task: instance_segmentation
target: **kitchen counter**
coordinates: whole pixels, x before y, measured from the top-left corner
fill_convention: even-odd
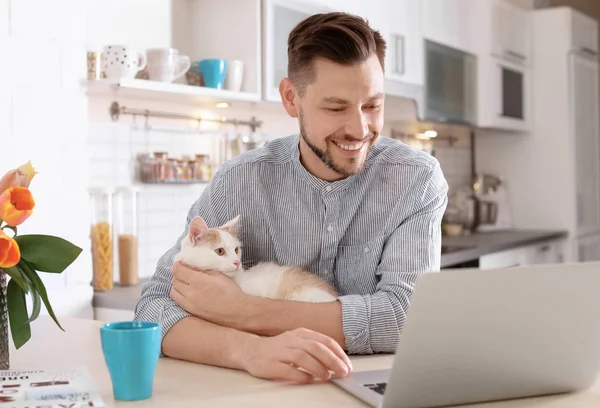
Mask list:
[[[524,246],[539,244],[543,242],[567,238],[567,231],[561,230],[508,230],[506,231],[500,231],[476,233],[469,235],[453,237],[451,236],[444,236],[442,242],[442,255],[441,268],[475,260],[485,255]]]
[[[546,231],[533,230],[505,231],[481,233],[475,233],[468,236],[453,237],[443,236],[443,250],[440,267],[444,268],[454,265],[476,260],[485,255],[509,249],[541,243],[547,241],[565,238],[568,234],[564,231],[550,230]],[[112,290],[94,293],[93,302],[93,308],[102,308],[124,310],[133,310],[140,297],[143,284],[150,279],[146,278],[141,280],[137,285],[125,287],[116,284]]]
[[[151,399],[135,402],[117,401],[113,399],[111,382],[102,351],[99,333],[100,321],[69,318],[60,319],[65,331],[60,331],[48,316],[40,316],[32,325],[32,339],[17,351],[10,341],[11,368],[16,370],[72,367],[84,365],[90,373],[94,385],[107,407],[216,407],[220,408],[237,407],[255,408],[284,406],[288,408],[321,407],[367,408],[366,404],[327,381],[306,385],[287,384],[259,379],[241,371],[191,363],[165,357],[158,362],[154,379],[154,391]],[[467,405],[469,407],[526,408],[596,408],[600,406],[600,382],[581,392],[550,396],[500,401],[488,404]],[[377,369],[388,369],[392,365],[393,356],[389,354],[351,357],[354,372]]]

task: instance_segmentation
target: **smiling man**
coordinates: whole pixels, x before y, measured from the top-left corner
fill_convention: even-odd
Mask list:
[[[173,358],[245,370],[258,377],[306,382],[316,378],[330,379],[330,370],[343,377],[352,369],[346,354],[394,353],[405,319],[415,280],[421,274],[440,270],[441,220],[447,204],[447,185],[436,158],[380,135],[383,126],[385,41],[361,18],[342,13],[330,13],[311,16],[293,29],[288,40],[288,77],[282,80],[279,89],[286,112],[298,120],[300,134],[276,139],[264,147],[237,157],[223,166],[191,209],[186,221],[201,215],[210,227],[219,227],[240,214],[238,234],[243,244],[243,263],[246,267],[261,261],[273,261],[285,265],[299,265],[331,283],[340,294],[337,300],[323,304],[267,299],[244,295],[232,280],[215,271],[195,271],[172,261],[187,230],[175,240],[174,246],[161,257],[151,281],[145,285],[135,313],[136,319],[158,321],[163,325],[162,353]]]

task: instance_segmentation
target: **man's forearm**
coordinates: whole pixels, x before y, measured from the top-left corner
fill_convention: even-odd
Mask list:
[[[196,317],[190,316],[182,319],[171,328],[164,337],[162,345],[163,352],[166,356],[177,359],[204,364],[235,369],[243,370],[242,361],[243,354],[249,341],[256,337],[256,335],[217,325]]]
[[[344,336],[342,328],[342,310],[340,301],[317,303],[268,299],[257,297],[249,297],[245,303],[242,313],[233,326],[239,329],[260,335],[271,336],[298,328],[305,328],[322,333],[336,340],[344,350],[346,349]]]

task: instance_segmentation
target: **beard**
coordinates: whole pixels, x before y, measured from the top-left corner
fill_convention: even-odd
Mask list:
[[[307,134],[303,118],[302,109],[299,109],[298,117],[299,121],[300,135],[304,141],[313,152],[328,168],[344,177],[349,177],[359,173],[362,169],[366,160],[366,156],[373,146],[372,141],[376,134],[370,130],[367,136],[359,140],[349,135],[335,137],[334,134],[328,135],[325,139],[326,146],[333,142],[333,140],[343,140],[355,143],[360,142],[371,143],[368,147],[365,156],[359,157],[354,157],[346,158],[347,163],[336,163],[328,148],[322,149],[311,142]]]

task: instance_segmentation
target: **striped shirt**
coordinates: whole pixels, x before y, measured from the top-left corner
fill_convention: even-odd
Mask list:
[[[328,182],[312,176],[299,161],[298,134],[273,140],[263,147],[236,157],[222,167],[189,211],[187,222],[200,214],[210,227],[220,226],[240,213],[240,235],[243,246],[242,262],[249,267],[260,261],[273,261],[283,265],[298,264],[329,282],[338,290],[342,311],[342,326],[348,354],[394,353],[398,343],[416,278],[423,273],[440,271],[441,253],[441,220],[447,204],[448,186],[437,160],[428,154],[386,137],[380,136],[369,153],[364,169],[358,174],[338,181]],[[179,320],[190,315],[170,298],[172,257],[179,251],[179,242],[186,232],[182,231],[172,247],[159,259],[156,271],[150,281],[143,286],[141,298],[135,308],[135,319],[156,321],[162,324],[162,336]]]

